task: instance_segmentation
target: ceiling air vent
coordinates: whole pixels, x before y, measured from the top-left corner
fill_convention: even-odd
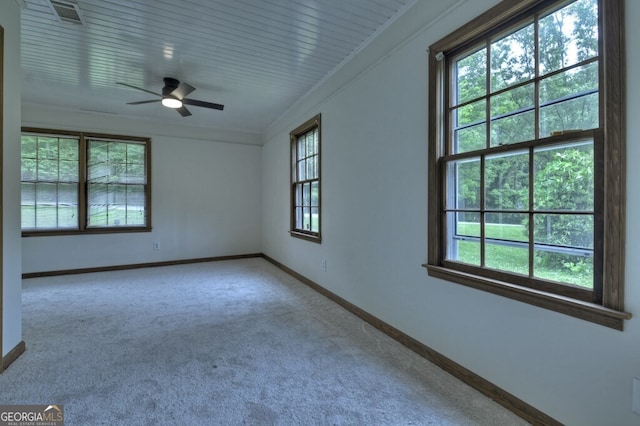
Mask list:
[[[53,10],[55,14],[60,20],[65,22],[69,22],[82,25],[84,24],[78,5],[74,3],[68,1],[58,0],[50,0],[51,5]]]

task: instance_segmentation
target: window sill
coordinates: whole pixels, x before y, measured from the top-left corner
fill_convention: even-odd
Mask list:
[[[104,234],[127,233],[131,233],[152,232],[152,227],[113,227],[111,228],[86,228],[82,230],[75,229],[61,230],[47,230],[39,231],[23,230],[21,236],[24,237],[34,237],[57,236],[79,235],[92,234]]]
[[[289,231],[289,232],[292,237],[298,238],[317,243],[321,243],[322,240],[320,235],[318,233],[317,235],[313,234],[309,234],[302,232],[293,230]]]
[[[536,290],[496,280],[492,280],[439,266],[424,264],[430,276],[453,282],[529,304],[615,329],[622,331],[624,321],[631,318],[631,314],[606,308],[600,305],[581,301],[550,293]]]

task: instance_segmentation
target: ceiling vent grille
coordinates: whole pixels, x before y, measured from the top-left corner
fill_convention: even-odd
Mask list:
[[[55,14],[61,21],[73,23],[83,25],[84,21],[81,16],[79,8],[77,4],[71,2],[59,0],[50,0],[51,5],[53,10]]]

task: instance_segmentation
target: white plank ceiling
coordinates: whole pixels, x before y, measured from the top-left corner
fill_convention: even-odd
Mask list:
[[[22,100],[25,105],[49,106],[74,111],[92,111],[203,127],[261,132],[315,86],[341,66],[347,59],[379,34],[385,27],[408,9],[415,0],[75,0],[83,24],[61,21],[54,12],[49,0],[20,0],[22,4],[21,58],[23,79]],[[154,99],[154,95],[115,84],[121,82],[158,93],[162,91],[164,77],[172,77],[197,88],[188,98],[224,104],[224,111],[189,106],[192,116],[184,117],[158,103],[125,105],[130,102]]]

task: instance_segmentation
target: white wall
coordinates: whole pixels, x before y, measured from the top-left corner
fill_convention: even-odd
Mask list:
[[[0,24],[4,29],[4,75],[3,144],[2,163],[3,183],[2,211],[3,217],[2,228],[3,240],[2,273],[3,282],[2,331],[2,357],[22,341],[21,310],[21,286],[20,213],[19,206],[20,198],[19,169],[20,147],[20,80],[20,9],[15,1],[1,1],[0,6]]]
[[[329,80],[268,129],[263,150],[263,208],[263,252],[429,346],[567,425],[640,425],[640,417],[631,411],[632,377],[640,377],[640,264],[640,186],[640,170],[633,160],[640,158],[640,146],[634,139],[640,130],[640,84],[633,76],[640,72],[640,29],[632,17],[640,17],[640,2],[627,0],[628,130],[628,196],[626,310],[634,314],[621,332],[522,303],[430,277],[421,265],[427,259],[427,46],[497,3],[493,0],[420,2]],[[319,245],[288,236],[289,131],[317,112],[322,112],[322,224],[323,242]],[[321,262],[327,258],[327,271],[322,273]]]
[[[261,186],[261,147],[257,145],[258,135],[227,132],[216,134],[196,128],[157,125],[104,114],[77,113],[24,106],[22,124],[27,126],[103,132],[117,134],[152,137],[152,232],[146,233],[44,237],[26,237],[22,239],[22,266],[23,273],[200,258],[261,252]],[[153,241],[160,242],[160,251],[152,251]]]

